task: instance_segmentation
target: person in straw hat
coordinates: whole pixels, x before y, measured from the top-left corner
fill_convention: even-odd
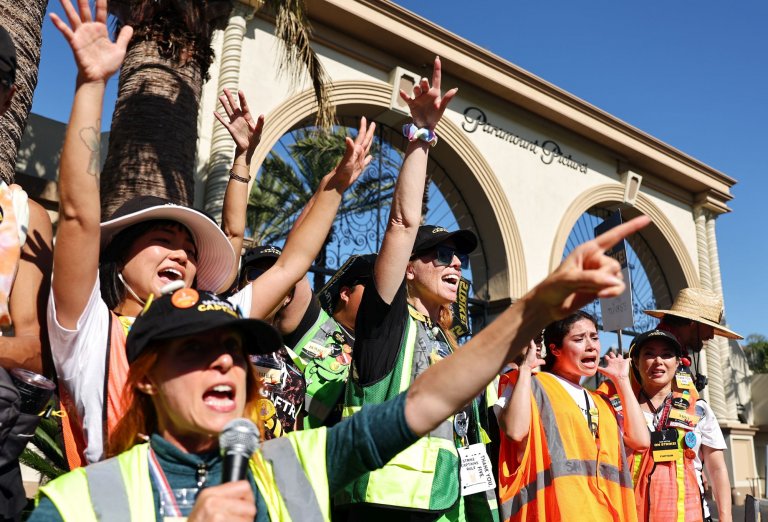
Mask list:
[[[676,337],[683,349],[682,358],[684,366],[689,366],[692,361],[688,358],[693,354],[698,355],[702,348],[704,342],[713,339],[715,335],[731,339],[740,340],[744,337],[721,324],[723,317],[724,310],[722,298],[713,291],[701,288],[683,288],[678,294],[669,310],[644,310],[647,315],[661,319],[658,329],[671,333]],[[707,383],[706,376],[696,371],[694,375],[697,389],[701,392]],[[697,371],[699,362],[695,361]]]

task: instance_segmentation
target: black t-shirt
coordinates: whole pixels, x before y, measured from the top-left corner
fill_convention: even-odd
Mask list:
[[[408,317],[408,306],[405,278],[390,304],[384,303],[375,285],[373,277],[366,285],[356,320],[353,359],[361,385],[370,385],[384,378],[395,367]]]
[[[293,349],[296,345],[315,323],[321,312],[321,306],[317,297],[313,294],[311,299],[303,316],[295,330],[287,334],[283,334],[283,340],[285,345]]]

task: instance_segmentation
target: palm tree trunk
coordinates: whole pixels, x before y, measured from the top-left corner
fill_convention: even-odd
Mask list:
[[[32,103],[33,94],[37,83],[40,56],[42,24],[48,0],[0,0],[0,22],[12,36],[17,51],[16,93],[9,111],[3,116],[0,125],[0,178],[10,183],[14,180],[17,152]]]
[[[157,41],[141,40],[131,42],[120,73],[118,96],[112,122],[108,152],[101,179],[102,217],[107,218],[120,204],[136,195],[154,195],[191,207],[194,197],[194,166],[197,141],[197,120],[203,80],[200,64],[197,60],[188,60],[182,64],[172,58],[160,55]]]

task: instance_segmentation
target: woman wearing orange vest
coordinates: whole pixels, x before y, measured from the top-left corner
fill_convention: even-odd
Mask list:
[[[502,376],[500,388],[500,404],[503,408],[499,419],[502,432],[499,468],[499,493],[503,520],[556,520],[574,517],[594,521],[636,521],[636,513],[631,477],[625,458],[624,444],[642,451],[649,446],[649,434],[629,382],[629,361],[611,354],[606,357],[606,366],[600,369],[600,346],[595,318],[582,311],[550,324],[545,330],[546,362],[536,358],[535,351],[531,349],[517,371]],[[580,386],[581,378],[593,376],[599,371],[613,381],[620,395],[613,405],[599,395]],[[626,416],[626,430],[622,431],[618,417]],[[534,369],[543,363],[545,371],[534,375]]]
[[[723,453],[726,446],[717,421],[706,402],[699,400],[689,374],[678,371],[682,349],[674,335],[661,330],[651,330],[636,337],[629,350],[634,375],[639,383],[636,394],[647,423],[652,432],[650,450],[629,455],[635,489],[638,517],[642,522],[659,520],[683,522],[694,522],[712,519],[704,511],[700,480],[701,462],[705,462],[715,490],[720,521],[731,521],[730,486]]]
[[[251,158],[260,139],[264,117],[253,118],[242,95],[239,104],[229,92],[220,98],[228,119],[218,117],[236,141],[235,158],[223,205],[225,235],[212,218],[200,212],[150,195],[137,195],[117,209],[110,220],[100,224],[99,159],[102,108],[106,81],[121,66],[133,28],[124,25],[113,43],[108,35],[106,1],[96,1],[94,14],[86,1],[79,1],[79,14],[69,0],[61,0],[69,25],[53,13],[52,20],[71,47],[78,69],[74,101],[60,160],[60,218],[56,240],[51,297],[48,308],[48,326],[51,348],[67,414],[64,426],[65,447],[70,467],[103,459],[105,442],[124,412],[122,393],[129,367],[125,353],[126,334],[135,317],[141,312],[150,294],[158,295],[169,282],[216,293],[228,290],[237,272],[238,258],[231,244],[239,245],[244,228],[244,213]],[[267,317],[311,266],[330,228],[343,194],[372,158],[367,154],[374,135],[363,120],[356,140],[347,139],[345,155],[338,166],[323,179],[303,222],[293,230],[280,259],[265,275],[228,299],[251,318]]]

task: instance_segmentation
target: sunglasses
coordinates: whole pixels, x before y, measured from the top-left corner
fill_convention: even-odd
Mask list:
[[[469,254],[457,251],[455,248],[443,245],[435,247],[435,257],[434,262],[436,266],[449,266],[452,264],[454,255],[458,258],[462,269],[467,269],[469,266]]]

